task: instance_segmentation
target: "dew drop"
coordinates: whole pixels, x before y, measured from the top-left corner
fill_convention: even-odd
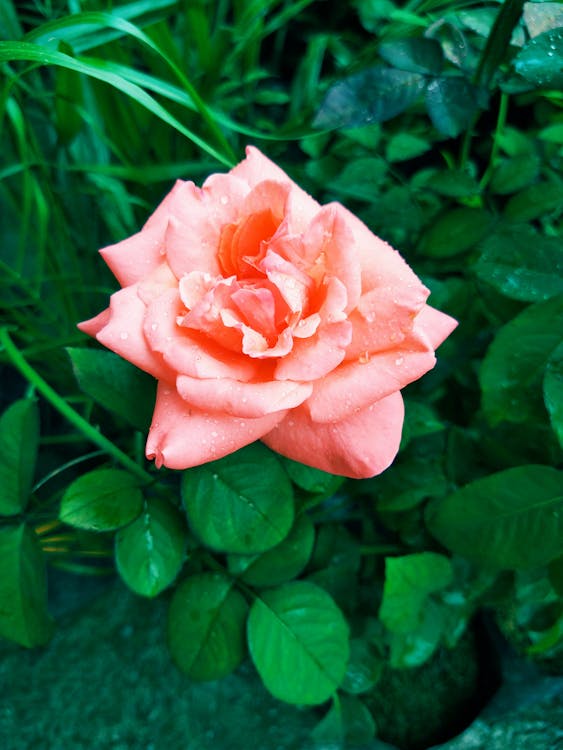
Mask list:
[[[155,322],[151,324],[151,329],[152,331],[156,331],[158,327],[158,323]]]
[[[223,195],[220,197],[220,201],[222,205],[227,205],[229,201],[229,199],[227,195]]]
[[[361,364],[365,364],[369,362],[370,360],[370,354],[368,351],[364,351],[366,352],[362,352],[359,356],[358,361]]]
[[[398,357],[395,361],[395,365],[399,366],[403,364],[404,358],[402,357]]]
[[[126,332],[121,332],[120,335],[120,339],[123,340],[127,340],[128,338],[128,333]]]

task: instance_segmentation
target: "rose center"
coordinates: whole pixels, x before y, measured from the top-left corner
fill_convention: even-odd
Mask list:
[[[259,263],[266,255],[268,243],[278,228],[280,221],[273,216],[271,210],[267,210],[251,214],[239,222],[227,225],[222,229],[218,252],[218,258],[224,277],[235,276],[239,279],[255,276]]]

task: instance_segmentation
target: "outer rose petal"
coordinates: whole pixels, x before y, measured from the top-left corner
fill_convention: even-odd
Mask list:
[[[133,285],[120,290],[111,296],[109,310],[91,320],[78,325],[84,332],[95,335],[98,341],[125,359],[159,379],[174,382],[175,374],[165,363],[160,356],[149,348],[143,332],[143,325],[146,308],[137,293],[137,286]]]
[[[286,381],[273,381],[258,383],[244,383],[227,378],[203,379],[180,375],[176,383],[178,392],[184,400],[202,410],[212,412],[223,412],[229,415],[247,418],[257,418],[277,411],[290,409],[298,406],[310,396],[314,386],[308,384]]]
[[[414,329],[418,332],[421,337],[426,339],[431,347],[435,349],[448,337],[457,326],[458,322],[451,317],[427,305],[425,305],[417,316],[414,322]]]
[[[403,401],[400,393],[393,394],[339,422],[323,424],[313,422],[303,407],[291,411],[284,420],[261,439],[267,446],[287,457],[328,472],[358,479],[371,477],[385,470],[395,458],[400,443],[404,413]]]
[[[278,361],[275,371],[275,376],[279,381],[288,380],[314,381],[325,376],[336,368],[344,359],[346,348],[350,341],[351,333],[351,327],[348,321],[343,321],[338,323],[328,324],[321,328],[310,338],[294,340],[292,351]]]
[[[162,223],[154,223],[149,229],[145,229],[118,243],[103,248],[100,252],[110,269],[122,287],[128,286],[142,280],[153,271],[162,263],[162,257],[164,253],[164,238],[166,227],[166,222]]]
[[[411,337],[410,349],[397,349],[364,356],[353,362],[345,362],[321,381],[316,382],[313,393],[304,406],[315,422],[331,422],[343,419],[360,409],[364,409],[374,402],[386,397],[419,378],[433,367],[436,360],[433,352]]]
[[[229,454],[260,438],[288,414],[285,410],[256,419],[244,419],[216,413],[212,414],[189,406],[173,388],[163,383],[158,383],[157,398],[151,427],[146,446],[146,455],[149,460],[154,458],[158,469],[163,465],[169,468],[181,470],[214,460]]]

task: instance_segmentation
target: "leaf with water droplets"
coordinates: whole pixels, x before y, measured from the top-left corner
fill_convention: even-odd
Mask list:
[[[168,502],[159,498],[154,498],[147,501],[142,513],[135,521],[119,531],[115,539],[115,554],[117,570],[126,584],[138,594],[149,597],[154,597],[171,584],[177,576],[185,559],[187,537],[184,518],[180,512]]]
[[[489,422],[494,425],[504,420],[519,424],[529,422],[546,420],[545,406],[542,401],[541,384],[546,365],[556,347],[560,344],[563,327],[563,297],[559,296],[528,307],[500,329],[489,347],[481,366],[479,377],[482,393],[482,405]]]
[[[478,91],[469,81],[462,77],[450,77],[436,78],[429,84],[426,94],[426,107],[433,124],[439,132],[454,138],[468,128],[474,115],[479,108]]]
[[[544,88],[563,88],[563,28],[560,27],[543,32],[529,41],[520,51],[513,61],[513,66],[517,73],[531,83]]]
[[[431,533],[450,550],[487,567],[498,569],[522,569],[542,566],[559,556],[563,547],[563,473],[547,466],[537,465],[525,465],[505,470],[472,482],[442,500],[433,501],[428,507],[427,522]]]
[[[560,241],[555,238],[543,236],[527,225],[506,225],[500,227],[483,241],[481,255],[475,266],[477,276],[494,287],[507,297],[523,301],[535,302],[548,299],[563,292],[563,255]]]
[[[291,483],[277,456],[260,443],[255,443],[216,461],[184,471],[182,483],[182,496],[191,528],[202,542],[213,549],[224,552],[239,554],[251,554],[263,552],[279,544],[287,535],[292,527],[294,516],[293,493]]]
[[[371,123],[386,121],[407,109],[422,93],[426,84],[424,76],[406,71],[379,66],[367,69],[337,82],[329,89],[313,123],[317,128],[344,128],[361,127]]]

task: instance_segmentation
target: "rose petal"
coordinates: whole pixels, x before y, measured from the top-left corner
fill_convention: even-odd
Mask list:
[[[357,410],[362,409],[400,389],[419,378],[433,367],[436,360],[433,352],[415,334],[411,334],[399,348],[374,354],[366,353],[353,362],[347,361],[316,384],[313,393],[304,406],[315,422],[331,422],[346,418]]]
[[[176,382],[178,392],[184,400],[204,411],[223,412],[230,415],[248,418],[257,418],[278,411],[297,407],[310,396],[313,388],[311,384],[274,381],[255,383],[244,383],[227,378],[213,379],[201,379],[180,375]]]
[[[156,298],[169,289],[178,287],[178,282],[167,263],[163,262],[158,266],[145,278],[137,284],[137,294],[146,306]]]
[[[261,439],[271,449],[289,458],[331,473],[358,479],[371,477],[385,470],[396,456],[400,443],[404,413],[403,401],[400,393],[393,394],[338,422],[319,424],[311,420],[303,406],[293,410],[270,432]]]
[[[319,204],[310,196],[293,182],[286,173],[253,146],[247,146],[246,151],[246,158],[231,170],[230,174],[246,182],[251,188],[266,180],[270,180],[284,184],[289,184],[291,188],[285,210],[287,224],[289,233],[297,233],[303,231],[319,209]]]
[[[157,378],[174,382],[175,374],[166,364],[159,355],[151,350],[146,341],[143,330],[144,317],[146,312],[146,307],[137,294],[137,286],[133,285],[120,290],[111,296],[110,301],[109,314],[105,320],[105,325],[101,326],[104,321],[100,316],[82,325],[82,330],[88,332],[93,331],[98,341],[105,346],[140,368]],[[88,331],[84,326],[88,326]]]
[[[169,468],[181,470],[223,457],[253,442],[269,432],[288,413],[284,410],[256,419],[244,419],[216,413],[211,414],[193,407],[186,403],[174,389],[160,382],[157,391],[157,397],[153,419],[146,445],[146,455],[148,459],[155,459],[157,467],[165,466]]]
[[[331,203],[321,208],[304,234],[303,243],[303,253],[313,267],[310,272],[314,277],[315,265],[319,266],[319,272],[339,279],[346,289],[347,293],[346,312],[350,312],[356,305],[360,297],[362,281],[360,264],[356,255],[354,234],[348,225],[348,214],[339,203]]]
[[[351,327],[348,321],[321,326],[315,336],[307,339],[294,339],[292,351],[278,361],[275,371],[275,379],[282,380],[312,381],[324,377],[335,369],[343,361],[351,336]]]
[[[185,274],[195,270],[209,273],[215,276],[220,274],[220,269],[217,255],[219,246],[221,231],[224,226],[237,220],[240,215],[240,208],[249,188],[241,181],[226,175],[215,175],[205,183],[204,188],[200,189],[191,182],[185,182],[175,191],[174,200],[170,204],[170,215],[165,237],[167,260],[178,279]]]
[[[419,335],[427,341],[429,346],[435,349],[447,338],[458,325],[456,320],[428,305],[425,305],[417,316],[414,322],[414,326]]]
[[[163,294],[148,306],[145,317],[144,332],[148,342],[154,350],[161,353],[166,363],[178,373],[204,378],[225,377],[243,381],[255,379],[257,375],[256,365],[246,357],[218,346],[202,335],[177,325],[176,320],[182,312],[182,306],[177,289],[171,289]]]
[[[162,263],[164,250],[164,239],[166,227],[166,222],[155,222],[149,227],[116,244],[108,246],[100,250],[102,257],[122,287],[128,286],[142,280]]]
[[[96,316],[86,321],[81,322],[77,326],[81,331],[93,337],[96,337],[100,330],[108,324],[111,315],[109,307]]]

